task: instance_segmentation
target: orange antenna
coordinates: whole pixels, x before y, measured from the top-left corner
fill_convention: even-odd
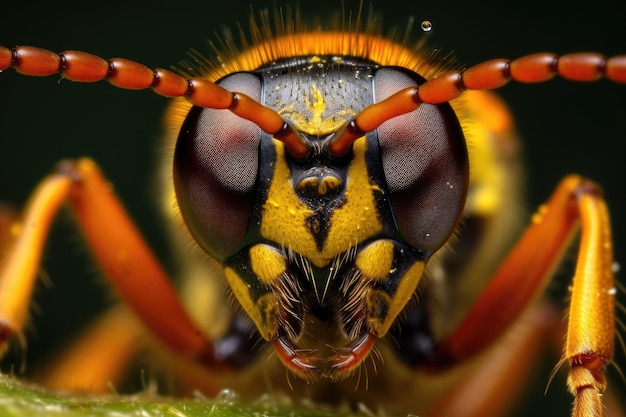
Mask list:
[[[560,56],[550,53],[538,53],[521,57],[512,61],[505,59],[497,59],[484,62],[464,70],[451,72],[432,79],[417,87],[410,87],[402,90],[382,101],[365,108],[341,130],[336,134],[329,145],[330,154],[337,157],[345,156],[350,149],[353,142],[366,133],[374,130],[387,120],[418,108],[420,104],[440,104],[457,98],[466,90],[476,90],[495,89],[503,86],[512,80],[527,83],[536,83],[546,81],[556,75],[569,80],[585,82],[595,81],[603,77],[618,83],[626,83],[626,55],[619,55],[609,58],[597,53],[576,53]]]
[[[137,62],[121,58],[115,58],[107,60],[95,55],[79,51],[66,51],[59,53],[40,48],[28,46],[21,46],[11,49],[0,46],[0,72],[12,67],[22,74],[32,76],[47,76],[59,73],[68,80],[80,82],[94,82],[106,80],[116,87],[135,90],[150,88],[159,95],[170,97],[183,97],[196,106],[215,109],[227,109],[239,116],[254,123],[267,133],[284,143],[289,154],[296,159],[303,159],[310,150],[299,134],[275,111],[257,102],[244,94],[229,91],[204,79],[196,78],[187,79],[171,71],[159,68],[151,69]]]

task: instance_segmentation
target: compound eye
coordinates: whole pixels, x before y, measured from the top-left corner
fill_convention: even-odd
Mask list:
[[[398,227],[404,239],[413,246],[430,253],[440,248],[450,236],[457,224],[464,206],[469,178],[467,149],[463,133],[456,115],[448,103],[440,105],[422,104],[417,110],[388,120],[377,129],[378,138],[381,149],[383,169],[391,195],[391,200]],[[375,100],[379,101],[404,88],[421,84],[425,81],[417,74],[388,66],[377,71],[375,77]]]
[[[180,132],[176,146],[174,164],[174,181],[176,195],[181,214],[192,234],[205,251],[216,258],[221,259],[233,254],[238,248],[246,233],[252,208],[254,191],[258,167],[258,153],[261,131],[257,125],[241,118],[228,111],[193,107],[187,115]],[[260,102],[262,86],[259,78],[249,73],[235,73],[222,79],[217,83],[228,90],[243,93]]]

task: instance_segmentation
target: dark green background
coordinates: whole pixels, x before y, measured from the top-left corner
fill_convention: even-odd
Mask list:
[[[0,75],[0,199],[21,205],[38,180],[60,159],[88,155],[99,162],[151,243],[166,262],[167,243],[160,239],[164,228],[152,203],[155,191],[151,184],[159,142],[160,118],[167,101],[148,92],[125,92],[103,83],[95,85],[74,84],[55,77],[31,79],[9,72]],[[56,50],[81,49],[107,57],[121,56],[153,66],[169,67],[184,59],[191,48],[211,54],[207,42],[225,27],[247,26],[250,8],[272,7],[273,2],[232,0],[220,3],[183,1],[175,2],[126,2],[123,6],[108,2],[24,2],[0,7],[0,45],[30,44]],[[557,80],[541,85],[511,85],[501,90],[516,116],[524,142],[529,178],[530,201],[533,207],[544,200],[562,176],[574,171],[588,176],[602,184],[613,215],[617,262],[626,263],[625,185],[626,137],[626,88],[605,81],[586,85]],[[461,3],[444,2],[439,4],[386,0],[373,2],[375,9],[382,12],[386,29],[397,27],[403,33],[409,16],[434,23],[429,43],[469,65],[491,58],[516,56],[541,51],[565,52],[594,50],[607,54],[626,53],[626,14],[624,7],[614,8],[595,1],[582,7],[524,3],[523,7],[467,8]],[[63,220],[56,229],[44,264],[54,284],[50,289],[40,285],[36,296],[42,312],[35,312],[29,352],[36,356],[72,329],[70,322],[87,320],[93,309],[111,300],[87,259],[77,234]],[[301,1],[302,16],[325,15],[340,8],[340,1]],[[561,391],[562,380],[553,383],[548,398],[539,398],[545,408]],[[542,375],[537,390],[542,393],[547,376]],[[357,9],[358,2],[346,0],[347,8]],[[566,397],[560,404],[567,410],[569,401]],[[616,382],[625,393],[625,382]],[[422,36],[416,27],[414,37]]]

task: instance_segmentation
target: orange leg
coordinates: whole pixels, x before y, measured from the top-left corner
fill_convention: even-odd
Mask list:
[[[213,369],[230,369],[227,360],[216,360],[213,355],[213,344],[205,339],[186,314],[167,276],[131,221],[93,161],[84,158],[74,163],[65,162],[39,185],[28,203],[21,224],[12,226],[20,231],[0,266],[0,346],[6,346],[6,339],[22,332],[45,241],[52,221],[63,202],[69,202],[93,254],[108,278],[119,294],[160,340],[180,355],[203,363]]]
[[[519,382],[531,379],[534,368],[527,363],[537,360],[549,349],[554,347],[555,343],[545,343],[548,340],[561,343],[564,330],[559,312],[553,306],[546,303],[540,303],[527,311],[501,343],[497,343],[480,358],[476,369],[472,372],[432,407],[431,411],[425,414],[432,417],[455,416],[472,417],[508,415],[525,387]]]
[[[21,223],[15,223],[9,227],[9,246],[3,256],[0,272],[0,352],[6,349],[8,339],[15,335],[21,335],[37,274],[46,236],[55,214],[71,188],[71,179],[65,176],[51,176],[38,187],[29,203]]]
[[[540,295],[580,225],[581,235],[577,265],[571,292],[567,337],[563,361],[569,361],[571,368],[568,380],[568,387],[575,398],[573,416],[601,416],[603,412],[601,397],[606,385],[603,369],[612,360],[615,332],[615,289],[609,215],[597,185],[577,176],[569,176],[561,182],[550,199],[533,218],[530,226],[495,274],[460,326],[441,344],[442,364],[453,364],[479,353],[506,332],[530,303]]]

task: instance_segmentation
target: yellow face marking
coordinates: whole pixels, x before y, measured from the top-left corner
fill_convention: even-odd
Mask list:
[[[322,196],[327,194],[327,193],[335,190],[340,187],[341,183],[339,179],[332,177],[323,178],[318,188],[318,194]]]
[[[326,177],[322,178],[314,177],[308,177],[310,178],[305,178],[298,183],[297,187],[299,191],[306,193],[315,194],[319,196],[323,196],[338,189],[341,185],[341,181],[335,177]]]
[[[298,188],[302,191],[308,190],[315,189],[319,188],[319,179],[316,177],[309,177],[311,178],[306,178],[299,182],[298,184]]]
[[[249,250],[250,261],[252,270],[259,280],[266,284],[269,284],[279,278],[286,271],[286,261],[283,255],[281,254],[274,248],[266,245],[259,244],[251,247]]]
[[[263,295],[257,300],[255,314],[258,318],[258,322],[255,323],[260,332],[262,337],[266,340],[272,340],[275,338],[279,324],[279,311],[280,307],[275,295],[272,293],[268,293]]]
[[[367,278],[377,280],[386,279],[390,274],[394,257],[394,246],[392,242],[387,240],[379,240],[367,246],[360,251],[355,260],[355,264],[359,269]]]
[[[266,340],[272,340],[277,333],[278,325],[277,311],[279,306],[276,297],[271,293],[264,294],[255,303],[250,295],[250,288],[233,269],[229,267],[225,267],[224,272],[229,285],[240,304],[255,324],[261,335]]]
[[[425,267],[425,263],[421,261],[417,261],[412,265],[402,277],[393,297],[390,297],[388,293],[380,290],[374,290],[369,292],[366,297],[367,306],[370,311],[380,311],[379,305],[383,304],[387,313],[382,320],[375,315],[371,315],[368,319],[370,328],[377,337],[382,337],[387,333],[397,317],[415,293],[418,284],[422,276]]]
[[[344,125],[350,119],[356,115],[355,111],[351,109],[344,109],[334,113],[330,116],[324,117],[324,113],[326,109],[326,102],[323,92],[315,85],[311,85],[309,95],[304,96],[304,103],[274,103],[278,108],[278,113],[286,119],[290,120],[294,127],[298,130],[307,134],[314,135],[327,135],[337,130]]]
[[[308,99],[306,103],[307,109],[312,115],[311,125],[318,129],[323,126],[322,113],[326,110],[326,105],[324,97],[317,87],[313,86],[311,90],[311,93],[313,100],[311,103]]]
[[[294,192],[290,172],[285,158],[283,144],[276,141],[276,164],[274,174],[263,209],[260,232],[264,237],[308,258],[314,266],[321,268],[327,266],[335,256],[348,250],[353,246],[374,235],[381,232],[383,227],[380,221],[373,192],[380,192],[379,188],[370,182],[365,161],[366,141],[362,138],[354,142],[354,158],[349,167],[345,192],[345,203],[331,212],[325,224],[317,224],[318,228],[325,227],[329,228],[323,247],[319,250],[307,220],[315,214],[313,210],[303,203]]]

